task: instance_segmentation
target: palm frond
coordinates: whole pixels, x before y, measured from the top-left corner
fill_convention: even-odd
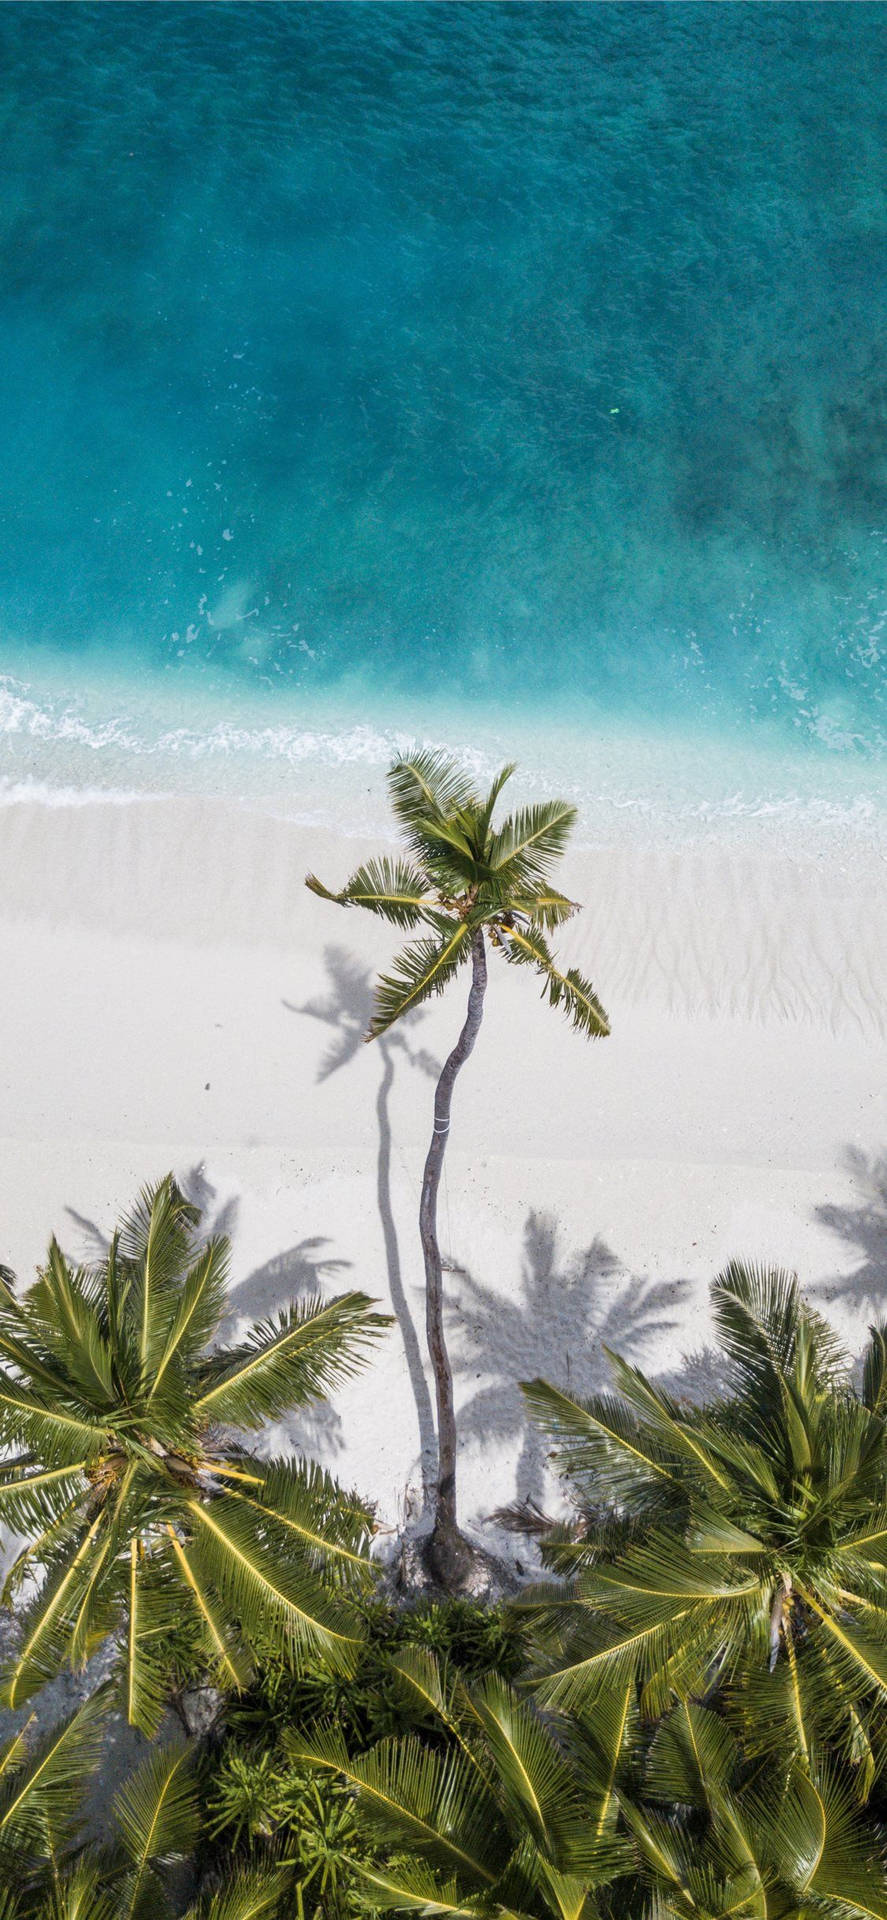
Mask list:
[[[321,1583],[302,1558],[286,1551],[262,1525],[261,1514],[225,1495],[205,1505],[195,1499],[186,1503],[205,1575],[236,1620],[247,1646],[277,1642],[291,1657],[304,1648],[341,1673],[354,1669],[360,1636],[355,1618]]]
[[[198,1543],[180,1541],[171,1525],[168,1530],[172,1561],[182,1583],[198,1629],[207,1671],[223,1691],[241,1693],[251,1678],[251,1667],[229,1614],[220,1604],[217,1592]],[[157,1730],[147,1722],[164,1703],[169,1681],[161,1664],[155,1675],[145,1673],[146,1655],[150,1657],[150,1647],[144,1643],[152,1630],[145,1618],[139,1636],[130,1632],[132,1668],[138,1687],[138,1703],[142,1708],[141,1719],[131,1712],[129,1717],[145,1731]],[[169,1630],[170,1624],[162,1613],[153,1631]],[[171,1598],[180,1609],[182,1596],[174,1591],[165,1595],[168,1604]],[[153,1682],[153,1699],[145,1701],[147,1686]],[[154,1594],[146,1595],[149,1606]],[[164,1677],[167,1681],[167,1689],[163,1688]]]
[[[815,1334],[816,1376],[825,1383],[842,1374],[846,1367],[844,1352],[824,1321],[802,1302],[796,1273],[733,1260],[711,1286],[712,1316],[722,1345],[729,1358],[734,1379],[739,1388],[747,1387],[759,1397],[766,1391],[777,1405],[782,1403],[783,1382],[793,1363],[802,1326],[806,1323]]]
[[[61,1396],[53,1403],[21,1386],[7,1374],[0,1370],[0,1431],[6,1444],[22,1448],[44,1467],[63,1466],[70,1468],[82,1458],[90,1462],[106,1444],[107,1428],[97,1419],[85,1416],[68,1396]]]
[[[703,1484],[712,1483],[723,1492],[729,1492],[729,1479],[706,1443],[706,1432],[698,1423],[690,1423],[672,1397],[648,1381],[642,1372],[605,1346],[604,1351],[616,1384],[625,1400],[647,1433],[655,1436],[665,1453],[695,1469]]]
[[[558,1460],[566,1474],[581,1486],[589,1485],[596,1493],[600,1477],[605,1476],[611,1500],[643,1508],[660,1503],[668,1490],[678,1491],[673,1458],[658,1437],[647,1432],[624,1402],[602,1395],[585,1402],[540,1379],[521,1384],[521,1391],[536,1424],[555,1441],[559,1449]]]
[[[0,1850],[15,1849],[23,1857],[27,1853],[43,1854],[47,1827],[72,1841],[78,1829],[84,1781],[98,1764],[107,1717],[107,1703],[103,1694],[97,1692],[80,1709],[27,1750],[17,1735],[0,1753]]]
[[[119,1920],[120,1910],[115,1891],[106,1884],[106,1866],[104,1861],[87,1857],[77,1862],[69,1871],[64,1872],[51,1888],[36,1911],[35,1920]],[[0,1909],[0,1920],[5,1920],[2,1907]]]
[[[887,1323],[880,1322],[869,1329],[869,1339],[863,1357],[863,1400],[866,1407],[881,1418],[887,1410]]]
[[[188,1909],[183,1920],[272,1920],[279,1912],[289,1884],[289,1876],[285,1868],[264,1863],[256,1866],[242,1866],[234,1870],[224,1886]]]
[[[319,1729],[311,1739],[290,1733],[283,1740],[292,1762],[337,1773],[353,1788],[379,1836],[397,1845],[416,1849],[432,1866],[460,1875],[475,1891],[492,1886],[510,1851],[495,1798],[486,1790],[463,1753],[440,1754],[424,1747],[415,1737],[383,1742],[363,1756],[350,1756],[337,1728]]]
[[[355,1864],[362,1905],[373,1911],[418,1913],[428,1916],[428,1920],[490,1920],[503,1910],[490,1902],[489,1896],[463,1894],[456,1878],[433,1874],[431,1869],[420,1862],[402,1858],[396,1865],[372,1867],[362,1862]]]
[[[99,1413],[105,1410],[113,1394],[112,1356],[100,1324],[94,1277],[87,1269],[70,1267],[54,1237],[41,1276],[25,1297],[25,1305],[33,1328],[35,1322],[44,1339],[55,1347],[56,1360],[90,1405],[94,1405]]]
[[[441,1663],[428,1648],[407,1645],[391,1658],[390,1669],[404,1704],[423,1721],[430,1719],[432,1727],[446,1732],[468,1757],[471,1763],[483,1773],[483,1768],[473,1745],[467,1736],[467,1722],[473,1715],[460,1682],[451,1675],[445,1663]]]
[[[847,1782],[841,1782],[832,1771],[806,1773],[799,1769],[794,1774],[774,1821],[772,1809],[760,1808],[761,1823],[770,1826],[772,1851],[800,1901],[806,1899],[811,1908],[884,1920],[887,1910],[887,1882],[875,1832],[863,1825]]]
[[[507,958],[512,964],[533,966],[543,982],[543,996],[551,1006],[562,1008],[574,1029],[592,1039],[609,1036],[610,1028],[606,1013],[591,983],[574,967],[564,972],[559,969],[541,933],[532,927],[525,931],[514,925],[508,931]]]
[[[12,1530],[31,1533],[51,1528],[67,1513],[88,1488],[85,1470],[88,1462],[84,1459],[64,1466],[35,1471],[28,1462],[18,1467],[8,1464],[0,1469],[0,1520]]]
[[[538,1845],[554,1854],[564,1845],[566,1824],[571,1816],[587,1825],[587,1816],[579,1803],[569,1768],[548,1730],[543,1726],[536,1711],[526,1702],[521,1702],[506,1682],[494,1675],[479,1690],[473,1703],[496,1767],[505,1803],[520,1824],[526,1824]]]
[[[486,800],[478,817],[478,835],[481,846],[487,842],[491,828],[493,815],[497,801],[504,787],[516,770],[516,763],[509,762],[504,764],[493,779]]]
[[[339,892],[330,891],[312,874],[306,877],[306,886],[318,896],[344,906],[360,906],[403,928],[414,927],[438,908],[437,896],[430,890],[428,876],[417,866],[406,861],[380,857],[368,861],[358,868]]]
[[[441,751],[422,749],[413,752],[394,763],[387,776],[392,808],[398,821],[408,830],[423,826],[429,819],[438,820],[466,808],[477,807],[479,803],[469,779],[455,759]]]
[[[388,1030],[399,1018],[432,996],[441,993],[470,954],[473,937],[473,928],[465,920],[454,920],[442,915],[438,919],[439,937],[410,944],[397,956],[391,973],[381,976],[377,984],[373,1011],[368,1037],[376,1038]]]
[[[357,1373],[366,1363],[369,1348],[391,1322],[373,1311],[373,1303],[363,1293],[351,1292],[326,1303],[317,1295],[282,1309],[276,1319],[254,1326],[243,1346],[215,1354],[203,1365],[201,1388],[195,1402],[195,1413],[204,1419],[252,1431],[291,1408],[320,1397]]]
[[[200,1802],[189,1749],[184,1743],[170,1743],[144,1760],[117,1794],[114,1803],[115,1824],[129,1867],[118,1902],[122,1920],[145,1920],[163,1909],[162,1888],[155,1875],[155,1866],[186,1854],[195,1846],[200,1828]]]
[[[21,1643],[4,1665],[0,1679],[0,1698],[11,1708],[18,1706],[56,1673],[68,1654],[72,1624],[89,1579],[91,1558],[101,1549],[100,1532],[107,1524],[101,1511],[90,1524],[79,1527],[76,1549],[69,1555],[60,1556],[22,1620]]]
[[[191,1264],[195,1228],[199,1220],[199,1210],[183,1196],[171,1174],[153,1186],[145,1188],[121,1226],[119,1242],[121,1256],[126,1263],[131,1284],[127,1304],[127,1316],[135,1338],[142,1384],[148,1390],[166,1342],[168,1326],[178,1303],[182,1270]]]
[[[132,1534],[124,1559],[121,1604],[125,1622],[118,1659],[117,1671],[120,1705],[127,1721],[150,1739],[156,1735],[169,1701],[170,1675],[166,1650],[190,1614],[187,1577],[173,1549],[148,1552],[137,1533]],[[206,1669],[213,1668],[212,1648],[206,1646]]]
[[[800,1581],[796,1579],[797,1590],[818,1621],[836,1671],[847,1686],[852,1699],[874,1687],[882,1698],[887,1697],[887,1617],[874,1623],[880,1626],[879,1632],[860,1626],[844,1610],[840,1617],[818,1601],[815,1594]]]
[[[738,1748],[735,1737],[723,1716],[692,1701],[679,1701],[657,1729],[650,1747],[646,1773],[647,1786],[668,1806],[678,1803],[698,1807],[705,1804],[712,1792],[726,1787],[737,1764]]]
[[[488,864],[501,880],[506,880],[516,891],[535,891],[544,889],[552,862],[563,854],[577,816],[577,809],[568,803],[554,800],[521,809],[509,817],[492,839]]]
[[[192,1360],[203,1351],[214,1333],[224,1313],[229,1266],[230,1246],[228,1240],[213,1238],[207,1245],[193,1266],[186,1272],[177,1304],[166,1334],[162,1350],[159,1354],[147,1398],[148,1406],[162,1394],[167,1373],[174,1364]]]
[[[535,927],[548,931],[553,931],[570,919],[580,910],[579,905],[550,885],[540,889],[525,892],[508,890],[508,906],[513,913],[525,914]]]
[[[276,1529],[287,1542],[289,1550],[304,1553],[311,1565],[328,1570],[341,1580],[362,1582],[371,1575],[368,1551],[373,1531],[372,1515],[352,1497],[346,1498],[332,1476],[316,1465],[285,1459],[262,1463],[261,1487],[256,1492],[231,1489],[228,1496],[253,1504],[263,1523]]]

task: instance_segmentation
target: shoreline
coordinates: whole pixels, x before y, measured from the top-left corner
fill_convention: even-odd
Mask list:
[[[527,1490],[549,1497],[546,1469],[523,1424],[514,1381],[542,1371],[601,1386],[603,1341],[672,1381],[705,1342],[707,1282],[733,1254],[795,1266],[855,1350],[887,1279],[879,1237],[887,1228],[884,865],[868,848],[810,859],[700,844],[695,850],[624,846],[567,857],[565,890],[587,903],[558,944],[563,957],[590,973],[612,1018],[613,1038],[593,1045],[574,1035],[521,971],[495,965],[479,1048],[459,1085],[442,1211],[450,1318],[464,1438],[463,1509],[470,1525]],[[300,1288],[362,1286],[396,1315],[376,1364],[306,1425],[269,1435],[269,1446],[301,1437],[377,1504],[383,1530],[415,1522],[421,1509],[422,1390],[413,1360],[425,1348],[416,1202],[431,1113],[431,1071],[459,1030],[464,997],[460,984],[382,1047],[360,1045],[373,973],[397,948],[396,929],[316,900],[301,884],[308,867],[339,884],[362,855],[361,842],[221,802],[189,798],[124,805],[9,806],[0,811],[0,961],[5,979],[2,1058],[4,1199],[1,1254],[26,1281],[53,1231],[81,1258],[145,1182],[173,1167],[233,1237],[233,1280],[240,1310],[263,1317]]]
[[[150,677],[141,688],[122,679],[90,679],[76,697],[65,681],[32,681],[0,672],[0,813],[17,805],[74,806],[211,802],[357,838],[389,834],[384,775],[393,758],[417,743],[453,752],[483,783],[509,758],[519,763],[509,790],[514,805],[557,794],[577,805],[576,847],[744,847],[790,852],[802,861],[862,850],[887,857],[887,761],[879,751],[859,751],[852,741],[817,746],[759,723],[741,727],[727,714],[720,726],[689,709],[651,724],[557,698],[537,710],[478,703],[382,699],[377,688],[342,687],[335,698],[282,689],[278,696],[237,685],[198,690],[198,682]]]

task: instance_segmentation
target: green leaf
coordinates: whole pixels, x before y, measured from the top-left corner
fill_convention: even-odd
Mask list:
[[[4,1762],[0,1767],[0,1844],[5,1849],[10,1846],[43,1855],[47,1825],[72,1841],[78,1828],[83,1783],[99,1762],[108,1706],[103,1694],[95,1694],[73,1715],[52,1729],[37,1745],[23,1755],[18,1735],[4,1750]]]
[[[289,1884],[289,1876],[285,1869],[264,1865],[236,1868],[223,1887],[206,1899],[189,1908],[184,1920],[270,1920],[278,1914]]]
[[[148,1392],[165,1346],[169,1324],[178,1305],[182,1269],[191,1263],[194,1232],[200,1213],[180,1192],[171,1174],[161,1181],[143,1190],[130,1215],[125,1218],[120,1231],[120,1252],[128,1267],[131,1283],[127,1311],[136,1339],[141,1383]]]
[[[178,1301],[155,1370],[147,1398],[149,1407],[162,1390],[168,1370],[176,1360],[183,1362],[197,1357],[208,1343],[223,1316],[225,1308],[230,1249],[228,1240],[216,1238],[210,1241],[199,1258],[185,1275]]]
[[[195,1499],[186,1502],[206,1575],[239,1623],[247,1645],[262,1644],[264,1639],[275,1639],[293,1655],[303,1648],[326,1661],[335,1671],[352,1671],[360,1642],[354,1617],[326,1591],[300,1558],[280,1550],[263,1529],[260,1514],[228,1497],[222,1495],[205,1506]]]
[[[440,1754],[427,1749],[415,1738],[382,1742],[368,1754],[350,1757],[337,1728],[318,1729],[312,1739],[285,1732],[284,1744],[293,1764],[316,1767],[337,1773],[355,1790],[372,1819],[373,1828],[386,1840],[415,1849],[433,1866],[465,1876],[476,1889],[492,1886],[510,1851],[494,1797],[479,1783],[477,1773],[462,1753]]]
[[[493,837],[489,858],[490,868],[517,890],[544,888],[552,862],[563,854],[577,816],[577,809],[568,803],[555,800],[521,809],[507,819],[500,831]]]
[[[157,1911],[157,1884],[151,1870],[156,1864],[186,1855],[195,1846],[200,1828],[200,1809],[197,1785],[192,1770],[190,1749],[178,1742],[148,1755],[115,1797],[114,1812],[121,1844],[131,1866],[120,1901],[121,1920],[135,1920]]]
[[[439,916],[441,936],[438,940],[419,941],[408,946],[396,957],[392,973],[381,976],[377,984],[369,1037],[377,1038],[406,1013],[431,996],[442,993],[463,963],[469,958],[474,934],[468,923]]]
[[[417,1912],[429,1916],[429,1920],[483,1920],[484,1916],[503,1912],[482,1896],[462,1897],[457,1880],[434,1875],[430,1869],[420,1863],[404,1860],[395,1867],[371,1867],[363,1863],[355,1863],[363,1905],[377,1911]]]
[[[543,996],[551,1006],[562,1008],[574,1029],[592,1039],[608,1036],[610,1031],[608,1019],[591,983],[574,968],[563,972],[558,968],[542,934],[533,928],[523,932],[517,925],[508,930],[507,958],[513,964],[532,965],[543,980]]]
[[[254,1494],[231,1489],[228,1496],[252,1504],[261,1520],[279,1530],[288,1550],[304,1552],[310,1565],[331,1570],[341,1580],[363,1582],[372,1575],[368,1554],[373,1528],[370,1512],[351,1499],[345,1499],[333,1478],[317,1466],[291,1460],[270,1461],[261,1478],[261,1488]]]
[[[582,1816],[568,1767],[553,1740],[529,1704],[520,1702],[510,1687],[498,1677],[492,1677],[479,1689],[474,1708],[482,1726],[498,1773],[505,1801],[520,1822],[525,1822],[540,1847],[550,1850],[563,1843],[565,1824],[571,1814],[575,1820]]]
[[[602,1396],[585,1402],[541,1380],[521,1383],[521,1391],[537,1424],[559,1444],[561,1461],[570,1476],[580,1481],[606,1474],[616,1499],[638,1497],[659,1500],[661,1485],[674,1486],[673,1466],[659,1441],[646,1433],[623,1402]]]
[[[869,1340],[863,1356],[863,1401],[867,1408],[881,1418],[887,1413],[887,1323],[880,1322],[869,1329]]]
[[[461,810],[479,805],[469,780],[455,759],[443,752],[425,749],[416,751],[394,763],[388,774],[389,793],[393,810],[398,821],[409,830]]]
[[[23,1447],[44,1467],[59,1465],[73,1469],[82,1457],[91,1461],[106,1443],[107,1428],[93,1419],[73,1410],[69,1400],[60,1396],[55,1405],[29,1391],[0,1371],[0,1433],[5,1444]]]
[[[24,1616],[21,1643],[4,1668],[2,1678],[2,1700],[13,1709],[56,1673],[67,1653],[72,1623],[89,1578],[90,1558],[99,1548],[98,1536],[106,1518],[101,1511],[90,1524],[79,1529],[77,1546],[70,1558],[65,1557],[47,1577],[35,1600]]]
[[[391,923],[404,928],[414,927],[440,908],[435,892],[429,890],[428,877],[416,866],[406,861],[380,857],[368,861],[356,870],[340,892],[331,892],[313,874],[307,876],[305,884],[315,895],[344,906],[359,906],[377,914]]]
[[[204,1419],[248,1429],[259,1429],[265,1422],[326,1393],[354,1375],[366,1364],[367,1350],[391,1322],[372,1311],[372,1303],[363,1293],[351,1292],[324,1303],[318,1295],[282,1309],[278,1317],[253,1328],[247,1340],[237,1349],[221,1351],[204,1364],[202,1389],[195,1402],[195,1412]]]

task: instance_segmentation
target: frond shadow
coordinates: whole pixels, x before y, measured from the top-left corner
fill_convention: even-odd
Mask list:
[[[390,1096],[398,1062],[436,1080],[441,1067],[432,1054],[411,1044],[410,1031],[423,1016],[419,1011],[373,1042],[382,1064],[376,1102],[378,1134],[377,1170],[377,1202],[382,1228],[391,1303],[399,1325],[417,1414],[423,1514],[427,1511],[433,1494],[436,1457],[436,1433],[432,1404],[416,1326],[405,1289],[391,1193],[392,1134],[390,1116]],[[330,1029],[331,1039],[318,1067],[317,1080],[320,1084],[351,1063],[364,1043],[373,1007],[374,987],[372,971],[344,948],[329,945],[324,953],[329,985],[325,994],[300,1006],[285,999],[282,1004],[293,1013],[320,1021]]]
[[[887,1153],[869,1156],[852,1145],[845,1154],[845,1164],[861,1197],[857,1203],[844,1206],[828,1203],[815,1207],[815,1219],[860,1253],[859,1263],[850,1274],[832,1277],[816,1289],[828,1300],[843,1299],[867,1313],[880,1317],[884,1312],[887,1299]]]
[[[605,1346],[630,1353],[632,1360],[643,1365],[646,1350],[655,1362],[655,1342],[672,1330],[690,1285],[689,1281],[651,1282],[629,1272],[600,1235],[585,1249],[571,1254],[561,1249],[559,1223],[549,1214],[533,1210],[526,1218],[519,1292],[512,1298],[484,1287],[468,1270],[458,1268],[447,1307],[458,1374],[482,1380],[459,1412],[460,1435],[488,1444],[520,1442],[515,1489],[520,1502],[542,1502],[548,1444],[528,1420],[519,1382],[540,1376],[584,1399],[610,1384]]]
[[[64,1211],[80,1236],[77,1256],[87,1262],[100,1261],[106,1257],[110,1248],[110,1236],[92,1219],[80,1213],[71,1206],[66,1205]]]

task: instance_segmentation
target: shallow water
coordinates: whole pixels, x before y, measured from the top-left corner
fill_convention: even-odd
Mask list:
[[[0,623],[8,777],[68,764],[81,727],[76,779],[101,762],[125,787],[178,731],[178,755],[212,759],[214,737],[249,733],[251,755],[284,738],[347,740],[360,725],[385,741],[393,717],[454,738],[484,728],[538,739],[545,724],[729,741],[731,751],[803,749],[813,790],[836,749],[858,776],[887,733],[887,391],[881,347],[887,315],[887,106],[881,5],[483,5],[16,5],[0,8],[2,168]]]

